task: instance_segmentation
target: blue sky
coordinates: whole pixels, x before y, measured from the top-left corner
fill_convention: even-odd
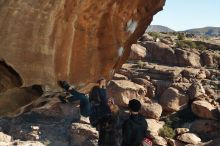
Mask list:
[[[171,28],[177,31],[184,30],[192,28],[197,28],[201,27],[210,26],[220,27],[220,0],[166,0],[166,3],[163,11],[161,11],[155,15],[152,23],[150,24],[157,25],[163,25]]]

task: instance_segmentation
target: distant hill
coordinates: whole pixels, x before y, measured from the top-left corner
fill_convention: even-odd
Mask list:
[[[175,32],[175,31],[167,27],[159,25],[151,25],[147,28],[146,32]]]
[[[220,27],[203,27],[205,28],[200,28],[185,30],[184,32],[192,33],[193,34],[200,35],[215,36],[220,36]]]

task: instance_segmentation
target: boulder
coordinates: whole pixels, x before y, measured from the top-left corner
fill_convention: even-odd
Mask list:
[[[159,146],[167,146],[167,142],[163,137],[156,135],[153,136],[154,140],[153,138],[153,143]]]
[[[124,80],[112,80],[108,86],[107,88],[108,96],[114,98],[116,104],[120,106],[127,107],[129,100],[134,99],[143,100],[141,99],[145,98],[146,93],[146,89],[143,87],[130,81]]]
[[[177,139],[183,142],[190,144],[194,144],[195,145],[201,142],[201,139],[196,135],[192,133],[185,133],[183,134],[178,136]]]
[[[195,120],[197,121],[192,122],[190,127],[190,131],[192,131],[194,133],[198,134],[199,137],[205,141],[212,140],[218,138],[220,134],[220,126],[219,121],[211,120]]]
[[[146,118],[159,119],[162,113],[162,106],[160,104],[156,103],[142,103],[142,107],[141,112]]]
[[[162,64],[171,65],[175,65],[177,64],[176,60],[177,61],[174,50],[172,48],[165,44],[160,42],[154,42],[146,41],[148,42],[143,42],[142,46],[143,45],[146,48],[147,52],[147,54],[146,59],[150,61],[155,61]]]
[[[115,75],[114,73],[113,80],[129,80],[127,79],[129,78],[124,75],[116,73]]]
[[[191,100],[192,100],[196,98],[202,98],[206,97],[206,95],[203,85],[198,81],[194,81],[196,82],[193,82],[191,86],[189,88],[187,92],[187,93],[189,96]]]
[[[22,88],[15,88],[7,90],[6,92],[0,93],[0,116],[11,116],[9,117],[17,116],[24,112],[25,108],[29,106],[33,101],[39,98],[40,98],[41,94],[37,91],[34,89],[30,87],[24,87]],[[5,98],[6,97],[8,98]]]
[[[144,33],[139,39],[140,42],[147,41],[154,41],[154,38],[147,33]]]
[[[168,87],[169,88],[172,84],[173,83],[169,81],[159,80],[152,80],[152,82],[156,88],[156,94],[155,92],[156,96],[161,97],[162,95],[165,91],[165,89],[166,91]]]
[[[198,75],[200,71],[200,69],[192,68],[184,68],[181,73],[183,77],[189,80],[191,80],[195,78],[196,78],[197,74]]]
[[[131,48],[130,57],[129,55],[129,60],[140,60],[145,58],[146,54],[146,48],[145,48],[142,46],[138,44],[132,44]]]
[[[71,145],[84,146],[88,146],[86,145],[92,146],[96,146],[98,141],[98,133],[94,127],[93,129],[90,125],[86,124],[74,123],[72,124],[71,135]]]
[[[201,118],[210,119],[215,119],[214,114],[215,109],[216,109],[213,105],[206,101],[198,100],[199,101],[194,101],[191,106],[192,112],[196,115]]]
[[[190,48],[189,50],[177,49],[176,48],[175,52],[178,64],[178,66],[188,66],[197,67],[201,67],[200,58],[199,54],[200,55],[197,51],[190,51]]]
[[[178,128],[176,129],[175,130],[177,135],[179,135],[189,132],[189,129],[187,128]]]
[[[0,132],[0,142],[10,143],[12,141],[12,137],[3,133],[4,132]]]
[[[151,133],[155,133],[157,136],[159,131],[162,127],[163,129],[163,127],[165,123],[166,122],[160,121],[158,121],[154,119],[146,119],[148,126],[148,131]]]
[[[220,57],[219,52],[215,51],[217,52],[204,51],[201,55],[202,61],[204,66],[213,67],[218,67],[219,63],[219,61]]]
[[[154,85],[149,81],[145,79],[141,78],[132,78],[132,82],[133,82],[142,86],[145,87],[146,91],[147,90],[146,96],[150,98],[151,98],[155,97],[155,93],[156,89]]]
[[[188,105],[189,97],[186,95],[181,93],[176,89],[172,87],[171,87],[167,89],[162,95],[159,100],[159,103],[162,105],[163,109],[164,110],[169,112],[173,112],[178,111],[184,108]]]

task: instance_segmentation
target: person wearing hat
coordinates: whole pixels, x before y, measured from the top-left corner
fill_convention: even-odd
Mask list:
[[[131,101],[130,99],[128,106],[130,113],[130,117],[123,123],[122,130],[122,145],[120,146],[138,146],[142,145],[142,142],[147,135],[147,130],[148,126],[146,121],[144,117],[139,112],[141,108],[141,104],[138,100],[134,99],[132,99]]]

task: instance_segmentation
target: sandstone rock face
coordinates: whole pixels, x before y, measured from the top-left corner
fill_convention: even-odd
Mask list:
[[[115,0],[96,1],[88,0],[80,1],[82,0],[41,0],[37,1],[33,0],[18,1],[8,0],[1,0],[0,5],[0,92],[16,87],[24,86],[26,87],[35,84],[43,85],[48,84],[54,86],[57,80],[66,80],[75,85],[81,88],[83,92],[87,92],[91,87],[91,83],[93,83],[99,78],[103,76],[109,79],[113,76],[114,71],[129,57],[130,49],[131,45],[143,34],[150,23],[154,14],[161,10],[166,0],[134,0],[128,3],[126,0],[119,1]],[[12,100],[9,102],[17,102]],[[3,110],[0,106],[0,111]]]
[[[6,64],[10,66],[21,76],[24,87],[34,84],[55,84],[58,79],[66,80],[77,85],[85,85],[96,80],[101,76],[110,77],[114,71],[129,55],[131,44],[135,42],[144,32],[151,21],[154,14],[160,10],[164,4],[165,0],[135,0],[128,3],[126,0],[118,1],[114,0],[96,1],[87,0],[83,1],[77,0],[62,0],[56,1],[52,0],[28,1],[6,1],[4,0],[0,2],[0,24],[1,28],[0,33],[0,60],[4,60]]]
[[[172,87],[171,87],[167,89],[162,95],[159,101],[160,101],[160,103],[165,111],[171,111],[169,112],[180,111],[178,110],[182,109],[187,106],[189,100],[188,96],[185,95],[181,93],[176,89]]]

